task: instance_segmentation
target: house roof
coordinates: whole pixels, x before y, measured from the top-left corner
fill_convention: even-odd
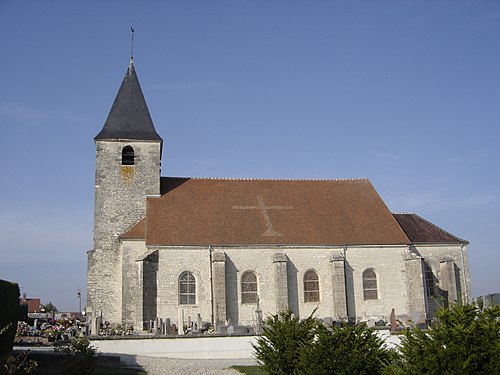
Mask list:
[[[112,140],[121,139],[134,140],[157,141],[162,142],[162,139],[155,130],[134,66],[132,59],[126,73],[103,128],[94,140]]]
[[[24,298],[19,301],[22,303],[26,303],[28,307],[27,312],[29,313],[40,312],[41,308],[41,299],[39,298]]]
[[[459,238],[447,232],[441,228],[419,216],[413,213],[395,213],[394,216],[412,243],[463,243],[467,245],[468,241]]]
[[[367,179],[332,180],[296,180],[161,178],[161,198],[147,198],[147,217],[121,236],[130,238],[143,236],[147,245],[255,245],[275,244],[298,245],[406,244],[410,241],[371,184]]]

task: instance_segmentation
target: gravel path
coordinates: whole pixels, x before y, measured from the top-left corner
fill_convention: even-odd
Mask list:
[[[176,359],[159,357],[141,356],[136,356],[132,360],[149,374],[147,375],[161,375],[165,374],[172,375],[231,375],[241,374],[240,372],[228,368],[235,365],[255,365],[256,361],[252,359],[222,359],[202,360]]]

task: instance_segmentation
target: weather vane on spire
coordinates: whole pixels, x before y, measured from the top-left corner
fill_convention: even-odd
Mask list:
[[[130,29],[131,29],[131,62],[133,59],[133,54],[134,38],[134,34],[135,30],[132,26]]]

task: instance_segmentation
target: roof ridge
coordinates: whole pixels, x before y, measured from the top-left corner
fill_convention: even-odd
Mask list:
[[[212,180],[217,181],[221,180],[226,181],[368,181],[368,178],[337,178],[331,179],[323,178],[308,178],[310,179],[304,178],[242,178],[220,177],[199,177],[165,176],[161,176],[161,178],[174,179],[183,179],[206,180]]]

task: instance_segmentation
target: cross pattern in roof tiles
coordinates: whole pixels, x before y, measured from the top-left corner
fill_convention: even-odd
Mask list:
[[[295,208],[292,206],[266,206],[264,199],[260,194],[256,198],[259,206],[232,206],[233,209],[250,210],[260,210],[263,218],[266,229],[264,233],[260,235],[263,237],[281,237],[285,235],[276,231],[273,227],[270,215],[268,211],[271,210],[289,210]]]

